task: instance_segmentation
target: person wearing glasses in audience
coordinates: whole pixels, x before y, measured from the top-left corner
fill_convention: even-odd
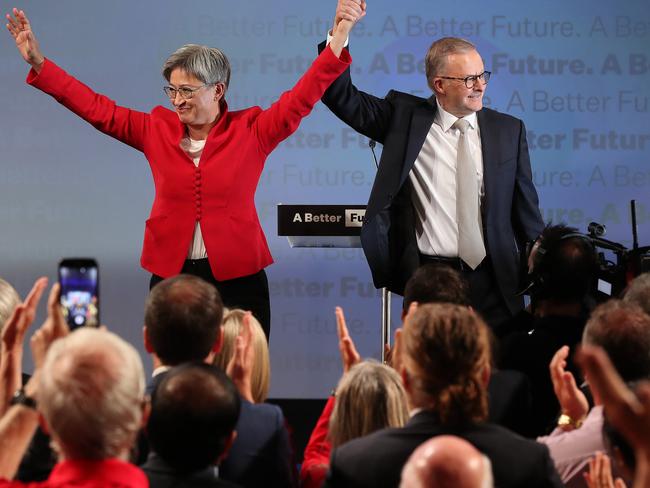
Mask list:
[[[230,112],[226,101],[231,69],[227,57],[217,48],[190,44],[182,46],[165,61],[162,71],[167,83],[164,89],[173,110],[158,106],[148,114],[119,106],[109,98],[94,92],[43,55],[27,17],[22,10],[14,9],[6,15],[7,27],[22,57],[32,68],[27,77],[28,83],[52,96],[60,103],[101,131],[143,152],[151,167],[155,188],[155,199],[145,229],[141,265],[152,274],[151,287],[163,279],[181,273],[197,274],[219,288],[225,305],[251,310],[262,325],[268,338],[270,330],[270,313],[268,283],[264,269],[273,261],[255,209],[254,195],[266,158],[273,149],[296,130],[302,118],[308,115],[330,83],[346,69],[352,59],[342,46],[357,18],[348,13],[337,27],[332,44],[314,62],[292,89],[286,92],[267,110],[256,107]]]
[[[361,235],[362,246],[371,269],[375,285],[402,294],[406,282],[419,265],[428,262],[442,262],[460,270],[469,283],[471,303],[493,327],[506,320],[523,308],[523,298],[515,295],[519,285],[519,251],[525,249],[525,243],[537,238],[543,229],[536,190],[533,185],[525,128],[521,120],[483,107],[483,98],[490,76],[475,46],[464,39],[448,37],[434,41],[425,56],[426,80],[434,95],[427,99],[392,90],[382,99],[355,89],[348,68],[326,91],[322,101],[345,123],[367,137],[383,145],[381,160],[368,203]],[[365,0],[338,0],[333,32],[346,14],[365,15]]]

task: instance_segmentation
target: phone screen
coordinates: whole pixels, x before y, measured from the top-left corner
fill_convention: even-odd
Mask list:
[[[98,269],[96,261],[92,259],[64,259],[59,266],[60,300],[65,318],[71,330],[82,326],[97,327],[99,323],[99,288]]]

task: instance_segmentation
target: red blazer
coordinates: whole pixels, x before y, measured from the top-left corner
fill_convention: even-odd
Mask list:
[[[267,155],[282,141],[296,130],[302,118],[308,115],[329,85],[349,66],[351,59],[346,49],[338,59],[328,47],[323,51],[293,88],[285,93],[266,111],[257,106],[230,113],[224,101],[220,119],[210,132],[197,168],[179,146],[185,130],[176,113],[159,105],[149,114],[118,106],[110,99],[94,92],[47,59],[39,75],[32,69],[27,78],[28,83],[56,98],[59,102],[103,132],[143,152],[149,162],[155,186],[155,197],[150,217],[146,222],[141,262],[142,267],[158,276],[167,277],[180,273],[192,239],[195,223],[199,221],[212,272],[216,280],[226,280],[253,274],[273,262],[254,204],[254,195]]]
[[[300,488],[320,488],[325,480],[330,464],[331,445],[328,439],[329,425],[330,418],[335,404],[335,396],[330,396],[312,433],[304,452],[304,458],[300,472]]]

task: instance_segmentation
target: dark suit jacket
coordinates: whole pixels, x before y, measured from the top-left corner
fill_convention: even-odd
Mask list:
[[[425,99],[392,90],[382,99],[360,91],[352,84],[349,67],[327,90],[322,100],[342,121],[364,135],[384,145],[378,170],[368,203],[365,221],[361,231],[361,242],[372,272],[375,287],[387,287],[392,291],[402,294],[406,282],[419,264],[419,255],[415,232],[415,218],[410,196],[411,185],[407,183],[408,177],[435,117],[437,106],[434,97]],[[486,250],[491,257],[499,288],[511,312],[517,312],[524,303],[515,293],[519,287],[519,253],[525,242],[537,238],[544,226],[538,207],[538,197],[533,184],[524,124],[519,119],[488,109],[477,112],[482,147],[485,196],[482,206]]]
[[[247,488],[263,486],[270,487],[288,487],[297,486],[297,471],[294,465],[294,458],[282,411],[278,406],[264,403],[254,404],[242,398],[240,415],[235,428],[237,436],[226,457],[219,466],[219,479],[227,480]],[[151,394],[164,378],[166,371],[153,377],[146,391]],[[139,444],[140,453],[138,458],[142,463],[149,450],[145,439],[140,439]]]
[[[240,486],[220,479],[216,476],[214,467],[210,467],[200,471],[186,474],[180,474],[171,467],[155,453],[151,453],[145,464],[139,467],[145,472],[150,484],[150,488],[241,488]]]
[[[460,436],[472,444],[491,460],[495,484],[496,488],[523,488],[562,487],[563,485],[555,469],[546,446],[523,438],[501,427],[492,424],[470,425],[464,428],[453,429],[440,426],[430,412],[424,411],[412,417],[404,427],[385,429],[351,441],[334,450],[325,487],[393,488],[399,485],[401,471],[409,456],[418,446],[431,437],[444,434]]]
[[[293,461],[293,454],[291,449],[282,411],[278,406],[269,404],[254,404],[242,399],[240,416],[236,428],[237,436],[226,458],[220,465],[220,477],[248,488],[261,487],[289,487],[297,485],[297,474]]]

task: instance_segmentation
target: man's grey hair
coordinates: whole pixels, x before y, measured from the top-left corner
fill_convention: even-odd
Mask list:
[[[176,69],[180,69],[196,78],[206,84],[212,84],[223,83],[226,89],[228,88],[231,74],[231,69],[229,61],[225,54],[217,48],[194,44],[186,44],[170,55],[163,65],[162,73],[165,79],[169,82],[172,72]]]
[[[650,272],[646,272],[636,277],[630,284],[623,298],[624,302],[635,304],[641,308],[646,314],[650,315]]]
[[[448,56],[454,54],[468,52],[476,49],[475,45],[465,39],[453,37],[445,37],[433,42],[428,51],[425,58],[425,69],[427,82],[432,91],[435,91],[433,82],[435,77],[440,76],[445,76],[444,70],[446,66]]]
[[[105,330],[82,328],[53,343],[45,358],[38,396],[39,407],[51,429],[58,450],[68,459],[104,459],[118,456],[130,448],[141,425],[145,383],[143,367],[139,354],[134,348],[116,335]]]
[[[4,325],[11,316],[14,310],[21,300],[19,295],[10,283],[1,278],[0,279],[0,331],[2,331]]]

